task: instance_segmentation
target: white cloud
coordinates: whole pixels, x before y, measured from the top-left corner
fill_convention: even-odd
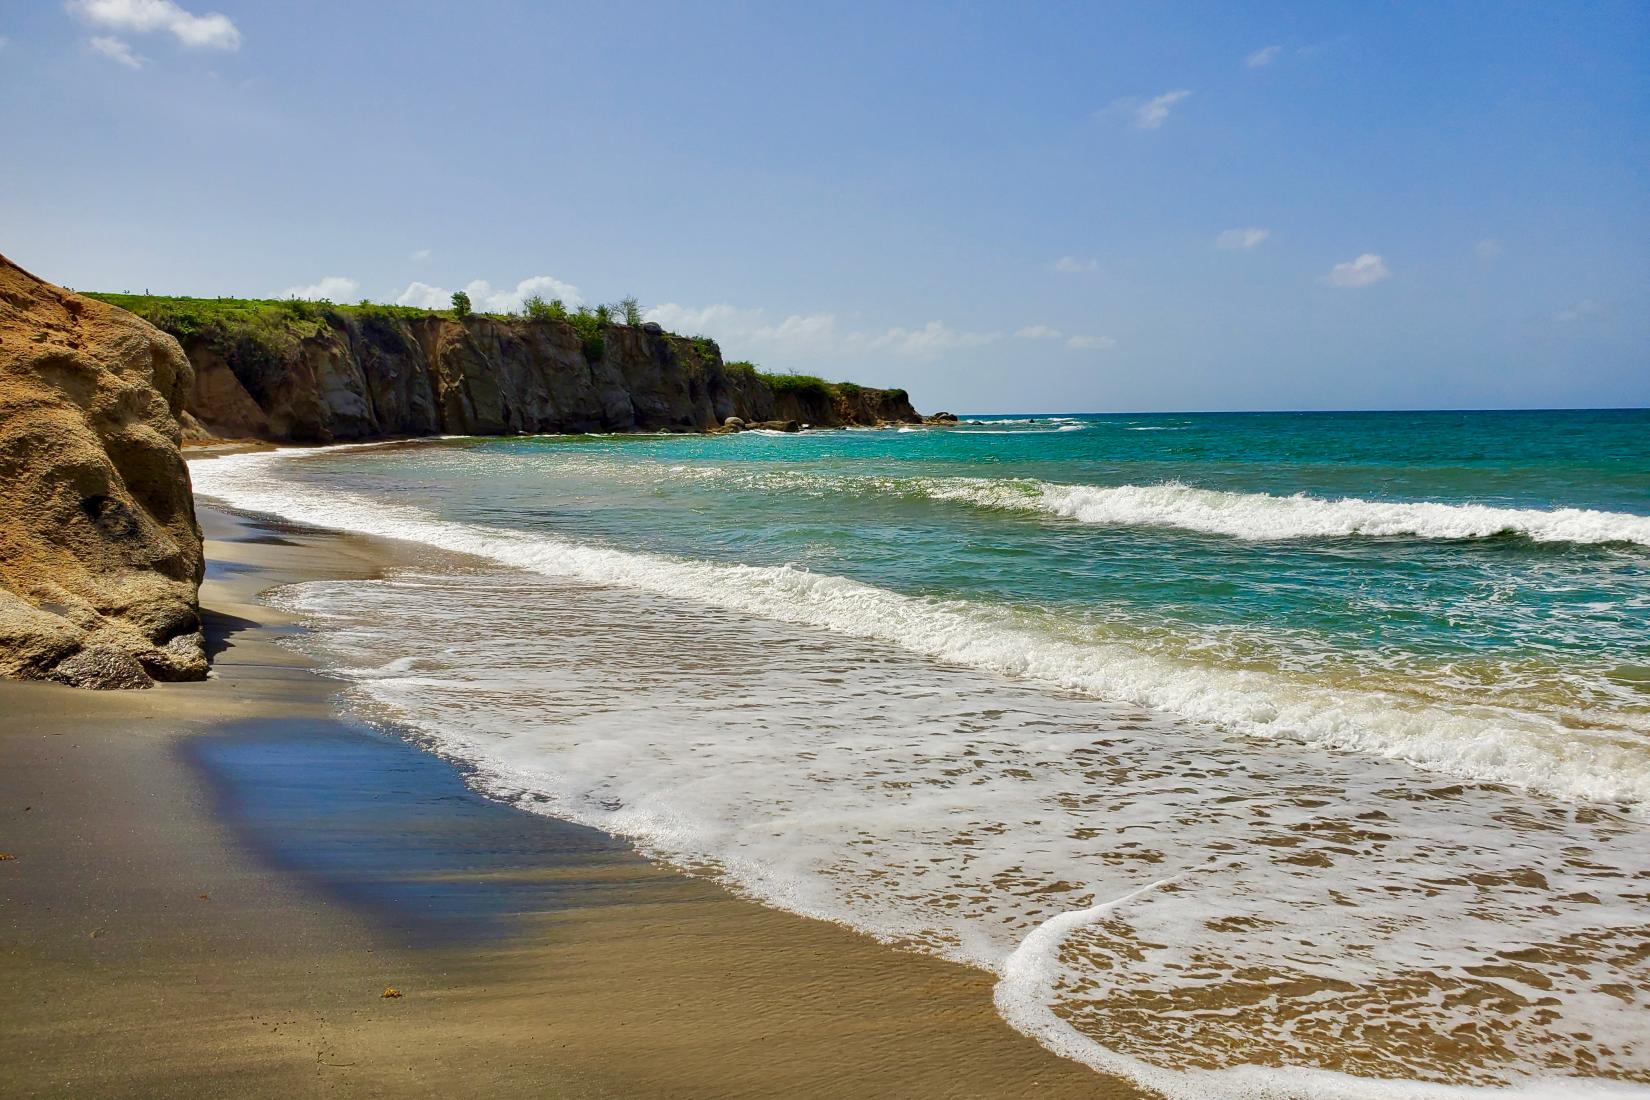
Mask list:
[[[1479,259],[1488,262],[1498,259],[1504,254],[1505,250],[1501,242],[1493,238],[1487,238],[1480,241],[1474,246],[1474,250]]]
[[[1116,342],[1113,338],[1104,336],[1090,336],[1074,335],[1065,342],[1069,348],[1081,350],[1100,350],[1109,349],[1115,346]]]
[[[10,40],[4,36],[0,36],[0,50],[2,50],[8,45]]]
[[[1180,89],[1167,92],[1137,106],[1134,111],[1134,123],[1137,129],[1154,130],[1162,126],[1168,118],[1172,108],[1193,93],[1189,89]]]
[[[241,43],[241,33],[227,16],[214,12],[196,16],[171,0],[69,0],[64,6],[72,15],[93,26],[130,33],[167,32],[186,47],[237,50]]]
[[[1270,65],[1282,53],[1282,45],[1269,45],[1247,55],[1245,59],[1246,66],[1252,68],[1258,68]]]
[[[1216,247],[1223,250],[1247,250],[1255,248],[1269,237],[1270,229],[1255,227],[1229,229],[1221,232],[1215,240]]]
[[[450,307],[451,291],[415,280],[396,298],[394,304],[429,309],[444,309]]]
[[[987,344],[1000,339],[1002,334],[994,332],[983,333],[954,330],[934,319],[918,329],[891,328],[869,341],[868,350],[887,349],[899,355],[917,358],[933,358],[945,352]]]
[[[431,249],[427,248],[423,248],[417,250],[412,253],[410,258],[416,261],[422,261],[427,260],[431,257],[432,253]]]
[[[535,295],[548,299],[559,299],[572,309],[585,302],[577,287],[547,275],[539,275],[522,280],[513,288],[496,289],[486,280],[472,280],[461,289],[471,298],[472,307],[478,312],[506,313],[518,311],[526,299]],[[430,309],[447,309],[451,303],[452,290],[414,280],[395,300],[395,304]]]
[[[760,354],[767,352],[806,358],[828,355],[841,346],[842,337],[833,314],[791,315],[776,323],[769,320],[762,309],[744,309],[724,303],[696,309],[676,303],[667,303],[645,309],[644,316],[673,332],[712,335],[718,342],[741,348],[740,354]]]
[[[1051,265],[1054,271],[1065,273],[1080,273],[1096,271],[1099,266],[1097,259],[1089,258],[1080,258],[1073,256],[1062,256]]]
[[[349,277],[333,275],[323,277],[313,285],[289,287],[281,293],[280,298],[293,298],[311,300],[328,300],[336,302],[346,302],[352,300],[359,288],[358,281]]]
[[[732,355],[753,357],[774,356],[787,360],[836,358],[877,353],[927,360],[951,351],[984,345],[1002,339],[1002,333],[957,330],[936,319],[914,329],[898,326],[876,331],[848,330],[839,325],[834,313],[794,314],[776,322],[769,319],[762,309],[743,309],[724,303],[696,309],[671,302],[647,309],[644,316],[670,330],[689,334],[704,333],[713,337]]]
[[[515,288],[494,290],[486,280],[474,280],[464,287],[476,309],[485,312],[507,312],[518,310],[526,299],[535,295],[548,299],[560,299],[568,307],[577,307],[585,302],[577,287],[547,275],[538,275],[520,281]]]
[[[1584,299],[1569,307],[1554,314],[1554,320],[1561,323],[1571,323],[1596,317],[1605,312],[1604,306],[1599,302],[1589,299]]]
[[[1336,264],[1325,278],[1325,282],[1331,286],[1345,288],[1358,288],[1365,287],[1389,277],[1390,272],[1379,254],[1363,253],[1353,260]]]
[[[101,36],[96,36],[88,39],[88,45],[96,52],[129,68],[136,69],[143,67],[144,59],[134,54],[129,44],[118,38]]]
[[[1042,324],[1024,326],[1015,332],[1015,336],[1022,339],[1041,340],[1059,339],[1062,334],[1059,330]]]

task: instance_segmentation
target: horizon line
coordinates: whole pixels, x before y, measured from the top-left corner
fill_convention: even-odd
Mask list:
[[[1265,408],[1220,410],[1208,409],[1191,410],[1037,411],[958,412],[952,415],[1005,417],[1142,416],[1268,415],[1410,414],[1584,412],[1650,412],[1650,404],[1631,406],[1516,406],[1494,407],[1389,408],[1269,409]]]

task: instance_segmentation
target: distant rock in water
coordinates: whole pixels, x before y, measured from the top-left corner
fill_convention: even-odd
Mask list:
[[[203,556],[187,470],[179,450],[181,421],[194,376],[176,340],[123,310],[43,282],[0,256],[0,676],[61,681],[94,688],[148,687],[154,680],[202,679],[207,671],[198,605]]]
[[[822,427],[920,421],[903,390],[876,389],[800,376],[763,374],[748,364],[725,364],[715,341],[667,334],[656,324],[599,323],[592,317],[455,317],[445,312],[368,304],[346,306],[298,301],[162,298],[110,294],[99,298],[134,311],[178,338],[196,371],[186,408],[199,425],[198,436],[317,443],[442,434],[490,435],[551,432],[714,431],[736,417],[750,424],[790,420]]]

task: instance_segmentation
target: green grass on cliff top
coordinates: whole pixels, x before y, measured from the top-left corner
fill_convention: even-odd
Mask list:
[[[201,298],[98,292],[83,292],[87,296],[127,310],[180,337],[193,334],[214,325],[230,328],[324,324],[329,313],[347,316],[368,316],[416,319],[435,316],[452,317],[452,312],[415,307],[362,302],[354,306],[292,299]]]
[[[183,341],[201,335],[226,348],[232,343],[241,355],[275,356],[294,341],[322,334],[333,318],[417,320],[432,317],[457,319],[453,311],[366,302],[350,305],[294,299],[201,298],[127,293],[81,292],[90,297],[132,312]],[[725,362],[727,372],[760,378],[774,393],[829,399],[839,396],[857,397],[864,388],[851,382],[832,383],[813,375],[766,372],[750,361]],[[583,310],[564,319],[578,331],[593,359],[600,358],[599,335],[593,314]],[[714,342],[702,335],[690,338],[697,350],[708,356],[717,351]],[[499,320],[527,320],[521,313],[474,313]],[[893,390],[888,393],[903,396],[903,391]]]

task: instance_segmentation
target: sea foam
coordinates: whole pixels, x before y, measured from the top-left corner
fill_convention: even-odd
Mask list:
[[[1609,814],[1579,815],[1496,788],[1430,787],[1402,766],[1152,722],[1146,714],[910,657],[886,647],[617,587],[522,573],[460,571],[298,584],[273,598],[318,628],[301,639],[354,689],[357,712],[383,718],[469,765],[470,781],[494,796],[632,839],[647,855],[712,875],[749,897],[996,972],[996,1004],[1007,1020],[1062,1054],[1175,1097],[1445,1097],[1474,1093],[1394,1076],[1514,1085],[1521,1096],[1589,1095],[1590,1081],[1535,1082],[1554,1073],[1642,1072],[1650,1055],[1637,1016],[1649,1003],[1635,884],[1650,872],[1642,831]]]
[[[475,766],[477,782],[495,794],[632,838],[645,852],[714,874],[757,899],[980,966],[998,974],[997,1007],[1009,1021],[1057,1052],[1174,1097],[1459,1098],[1504,1085],[1511,1096],[1644,1096],[1644,1089],[1544,1073],[1650,1070],[1638,1018],[1648,981],[1633,959],[1634,885],[1647,873],[1640,825],[1479,786],[1429,788],[1408,765],[1588,798],[1642,800],[1650,789],[1642,748],[1497,706],[1445,708],[1273,674],[1211,668],[1049,634],[1035,615],[970,602],[927,600],[800,569],[721,565],[590,545],[544,534],[442,520],[419,510],[283,480],[281,454],[225,457],[192,465],[197,491],[251,510],[478,555],[526,573],[433,575],[305,584],[282,598],[315,621],[339,671],[390,716]],[[1390,1028],[1427,1037],[1482,1023],[1484,995],[1508,997],[1482,1066],[1420,1044],[1409,1061],[1378,1045]],[[1548,987],[1522,996],[1477,975],[1514,957]],[[1044,685],[1188,717],[1182,724],[1043,689]],[[1254,972],[1275,976],[1272,993],[1257,1000],[1242,993]],[[1355,1047],[1364,1077],[1321,1068]],[[1371,1079],[1468,1073],[1466,1085]],[[1334,1022],[1328,1045],[1302,1023]],[[1356,1021],[1382,1021],[1367,1042]]]
[[[323,526],[420,542],[541,573],[629,587],[896,645],[912,653],[1119,702],[1136,704],[1255,736],[1291,738],[1333,749],[1373,753],[1462,778],[1515,785],[1573,799],[1650,806],[1650,754],[1632,731],[1570,728],[1547,716],[1487,704],[1445,707],[1382,691],[1347,691],[1323,685],[1306,676],[1206,665],[1149,654],[1117,641],[1080,642],[1043,631],[1034,617],[1011,607],[913,597],[837,576],[782,566],[731,565],[620,550],[540,533],[442,520],[419,510],[283,481],[278,475],[282,452],[224,456],[192,467],[197,491],[249,509]]]
[[[1650,546],[1650,516],[1579,508],[1535,509],[1452,503],[1377,501],[1355,498],[1328,499],[1299,494],[1289,496],[1204,489],[1173,482],[1151,485],[1093,486],[1006,479],[931,478],[920,488],[935,499],[961,500],[986,508],[1032,511],[1095,525],[1175,528],[1254,541],[1291,539],[1406,536],[1437,539],[1471,539],[1514,534],[1538,542],[1566,542],[1582,544],[1627,543]]]
[[[1461,541],[1511,535],[1542,543],[1650,545],[1650,515],[1581,508],[1519,508],[1433,501],[1392,501],[1228,491],[1196,487],[1173,481],[1146,485],[1099,486],[1014,478],[842,475],[799,470],[752,470],[736,465],[702,464],[667,468],[676,476],[786,491],[800,490],[843,495],[905,495],[966,504],[984,509],[1050,516],[1095,526],[1168,528],[1250,541],[1398,537]],[[644,480],[655,475],[657,467],[601,462],[604,473]],[[999,433],[1013,435],[1081,430],[1080,425]],[[975,430],[969,434],[1000,434]]]

